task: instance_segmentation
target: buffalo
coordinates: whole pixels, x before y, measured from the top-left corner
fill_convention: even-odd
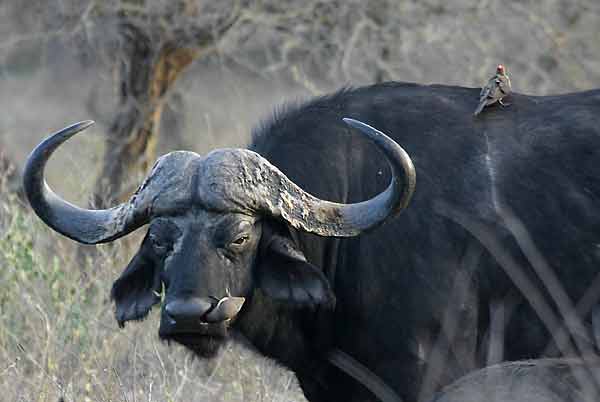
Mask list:
[[[348,355],[407,402],[422,400],[469,371],[494,361],[528,359],[550,353],[592,353],[589,318],[598,300],[597,275],[600,264],[600,90],[545,97],[513,94],[508,108],[492,106],[474,118],[471,113],[480,89],[451,86],[384,83],[340,92],[283,108],[255,129],[248,149],[218,149],[202,157],[192,152],[174,152],[161,157],[130,200],[108,210],[83,210],[64,201],[44,183],[44,166],[54,149],[89,123],[70,126],[41,143],[31,154],[24,172],[24,189],[36,214],[53,229],[79,242],[94,244],[112,241],[149,223],[142,246],[111,289],[119,325],[143,318],[163,297],[159,337],[183,344],[200,356],[213,357],[230,333],[240,333],[262,352],[294,370],[309,401],[372,401],[373,393],[330,361],[332,350]],[[415,193],[415,173],[411,158],[419,177]]]
[[[523,361],[507,362],[486,367],[468,374],[442,389],[431,402],[481,402],[485,401],[502,402],[596,402],[600,396],[598,388],[594,385],[595,381],[590,376],[590,371],[597,371],[600,367],[600,361],[596,359],[587,362],[580,359],[537,359]]]

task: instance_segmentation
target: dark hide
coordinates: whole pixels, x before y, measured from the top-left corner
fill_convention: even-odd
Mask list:
[[[371,369],[408,402],[431,393],[472,369],[485,364],[493,306],[506,306],[502,360],[540,357],[552,339],[529,298],[536,297],[554,314],[554,324],[563,321],[515,233],[506,223],[506,209],[519,218],[570,300],[579,301],[597,277],[600,255],[600,90],[544,98],[512,94],[509,107],[491,106],[475,119],[471,113],[477,102],[478,89],[391,83],[340,92],[296,107],[288,107],[256,130],[251,148],[268,159],[304,189],[318,197],[339,202],[356,202],[375,195],[388,184],[389,173],[385,160],[373,146],[338,122],[346,115],[383,130],[406,149],[416,165],[417,188],[410,206],[403,214],[374,231],[356,238],[332,239],[295,232],[296,243],[309,262],[322,269],[332,285],[337,302],[334,315],[323,311],[286,313],[280,306],[259,301],[256,310],[247,306],[242,323],[252,319],[252,326],[241,328],[264,353],[279,359],[295,370],[310,401],[371,401],[373,396],[323,361],[327,348],[338,347]],[[435,345],[442,348],[441,361],[432,352]],[[522,276],[505,273],[511,266]],[[427,361],[440,370],[433,375]],[[537,292],[529,292],[524,279]],[[265,331],[256,330],[259,320]]]
[[[216,243],[211,226],[225,215],[203,213],[202,206],[193,206],[177,221],[184,233],[192,233],[175,258],[184,258],[166,274],[189,279],[168,285],[166,301],[175,294],[223,297],[226,289],[243,280],[235,295],[248,298],[233,325],[261,351],[293,369],[310,401],[374,401],[368,391],[326,361],[327,350],[338,348],[362,363],[409,402],[430,397],[438,389],[487,362],[487,351],[493,349],[496,361],[529,358],[542,355],[551,340],[547,325],[555,332],[562,319],[550,293],[535,271],[542,269],[552,272],[568,300],[579,301],[597,277],[600,261],[600,90],[546,97],[512,94],[509,107],[491,106],[474,118],[471,114],[478,101],[479,88],[387,83],[338,93],[283,110],[257,130],[250,148],[274,164],[301,188],[322,199],[345,203],[370,199],[389,185],[390,173],[386,160],[376,148],[342,122],[343,116],[358,119],[390,135],[413,158],[417,173],[416,195],[405,212],[379,228],[355,238],[341,239],[307,234],[294,229],[282,230],[266,219],[257,224],[263,229],[249,232],[251,246],[257,248],[258,256],[246,250],[243,258],[229,250],[237,234],[222,228],[229,241]],[[146,244],[114,287],[119,320],[140,318],[156,300],[151,291],[157,289],[156,270],[147,264]],[[587,306],[596,306],[599,290],[587,295]],[[203,336],[200,332],[186,335],[185,345]],[[491,330],[492,324],[504,329],[501,339]],[[560,351],[573,352],[574,347],[561,345]],[[162,192],[165,197],[174,197],[177,192]],[[498,308],[504,312],[498,325]]]

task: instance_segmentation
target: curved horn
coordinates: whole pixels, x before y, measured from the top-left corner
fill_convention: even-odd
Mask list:
[[[370,200],[359,203],[346,205],[344,209],[349,221],[363,230],[379,225],[386,219],[399,213],[408,206],[414,192],[416,184],[416,175],[415,168],[409,155],[401,146],[382,132],[360,121],[349,118],[343,118],[343,122],[360,131],[381,150],[386,157],[390,166],[392,178],[386,190]]]
[[[207,175],[210,179],[203,185],[203,197],[207,204],[227,201],[220,209],[233,209],[237,206],[256,211],[263,211],[277,217],[281,217],[297,229],[323,236],[344,237],[355,236],[362,232],[376,227],[381,224],[389,217],[398,213],[408,205],[414,191],[416,180],[415,169],[409,156],[397,143],[381,132],[366,124],[346,117],[343,121],[350,126],[359,130],[383,152],[391,167],[391,181],[386,190],[371,199],[353,204],[344,204],[321,200],[303,190],[290,180],[287,176],[261,156],[253,152],[236,153],[235,158],[231,152],[227,157],[215,153],[215,159],[224,160],[231,159],[226,165],[216,163]],[[243,183],[241,192],[237,186],[231,186],[235,176]]]
[[[95,123],[88,120],[71,125],[55,133],[43,141],[33,150],[29,156],[24,170],[23,183],[25,193],[33,210],[47,225],[62,234],[81,243],[94,244],[111,241],[123,236],[146,223],[148,219],[145,213],[136,213],[134,206],[135,196],[131,201],[106,210],[93,210],[83,209],[71,204],[57,196],[47,184],[44,178],[45,165],[55,150],[63,143],[74,135]]]

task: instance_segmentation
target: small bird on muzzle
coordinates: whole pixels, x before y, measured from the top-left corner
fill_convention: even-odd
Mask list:
[[[509,105],[502,102],[502,99],[511,93],[511,83],[504,66],[501,64],[497,66],[495,75],[489,79],[487,84],[481,89],[479,104],[474,113],[475,116],[479,114],[484,108],[497,102],[504,107]]]

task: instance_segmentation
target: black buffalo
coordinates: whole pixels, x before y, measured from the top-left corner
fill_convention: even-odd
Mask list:
[[[255,130],[249,150],[217,150],[202,158],[189,152],[172,153],[160,158],[149,177],[129,202],[110,210],[91,212],[66,204],[43,185],[43,166],[52,151],[82,126],[65,130],[40,145],[30,158],[25,173],[25,188],[35,212],[54,229],[76,240],[88,243],[111,241],[144,224],[151,224],[139,251],[112,289],[118,323],[143,317],[159,299],[156,293],[166,288],[159,336],[176,340],[203,356],[213,356],[231,327],[245,335],[258,349],[294,370],[308,399],[315,401],[370,401],[374,396],[327,361],[329,351],[339,349],[363,364],[409,402],[424,397],[487,359],[481,351],[489,349],[497,360],[530,358],[546,352],[551,330],[560,352],[588,351],[587,327],[573,315],[570,301],[584,299],[578,306],[583,317],[597,304],[599,291],[586,292],[600,268],[600,91],[544,97],[513,94],[510,107],[490,107],[475,119],[471,113],[478,98],[478,89],[389,83],[340,92],[284,109]],[[394,213],[407,204],[414,182],[412,168],[402,152],[385,141],[373,144],[367,136],[350,135],[344,117],[356,118],[391,135],[411,155],[420,179],[408,210],[396,217]],[[575,344],[559,330],[563,314],[579,335]],[[390,217],[387,224],[354,237]],[[369,127],[349,122],[371,134]],[[503,337],[493,336],[502,327]]]
[[[596,359],[585,361],[578,359],[540,359],[524,361],[507,362],[490,366],[471,373],[446,386],[431,402],[532,402],[597,402],[600,395],[594,378],[590,373],[600,370],[600,360]]]

